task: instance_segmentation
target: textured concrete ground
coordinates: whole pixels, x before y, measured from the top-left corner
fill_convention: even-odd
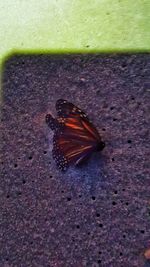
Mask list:
[[[149,141],[148,137],[150,96],[148,92],[150,88],[150,55],[76,56],[18,56],[10,58],[4,66],[2,95],[3,101],[1,108],[1,152],[0,175],[0,266],[15,267],[106,267],[149,267],[150,263],[144,258],[144,251],[150,247],[150,194],[149,163]],[[88,163],[80,168],[71,167],[65,174],[57,170],[51,154],[52,144],[52,133],[47,127],[44,120],[46,112],[56,114],[55,103],[58,98],[67,99],[85,111],[98,129],[106,143],[105,149],[100,153],[94,155]]]

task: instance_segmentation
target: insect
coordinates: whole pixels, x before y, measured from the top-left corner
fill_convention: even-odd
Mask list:
[[[86,161],[90,157],[93,152],[100,151],[105,147],[105,143],[102,141],[100,136],[97,130],[94,126],[89,120],[85,113],[77,107],[71,103],[63,99],[59,99],[56,103],[57,118],[53,118],[51,114],[47,114],[45,118],[47,125],[54,131],[53,142],[53,147],[52,154],[55,161],[60,170],[65,171],[69,165],[73,164],[78,165]]]

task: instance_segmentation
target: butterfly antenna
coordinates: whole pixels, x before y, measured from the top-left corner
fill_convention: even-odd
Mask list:
[[[50,129],[51,127],[51,131],[52,129],[53,131],[58,129],[59,127],[59,121],[58,123],[57,119],[53,118],[51,114],[47,114],[45,118],[46,124],[47,124]]]

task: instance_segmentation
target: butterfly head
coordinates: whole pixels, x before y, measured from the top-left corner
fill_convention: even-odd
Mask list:
[[[100,141],[97,146],[97,151],[100,151],[104,149],[105,145],[106,144],[102,141]]]

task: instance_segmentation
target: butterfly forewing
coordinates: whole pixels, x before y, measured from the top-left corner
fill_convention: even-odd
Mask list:
[[[57,99],[56,105],[56,109],[58,117],[65,118],[71,117],[71,115],[76,115],[80,116],[79,115],[83,117],[86,117],[86,114],[81,110],[77,107],[71,103],[65,100],[61,99],[59,99],[58,101]]]
[[[100,138],[99,134],[97,130],[94,126],[90,121],[84,112],[80,109],[71,103],[66,101],[67,100],[59,99],[56,103],[56,108],[58,116],[58,117],[65,118],[63,119],[67,118],[67,120],[65,120],[65,126],[66,126],[73,130],[80,130],[85,133],[89,135],[90,138],[90,134],[94,139],[100,140]]]

